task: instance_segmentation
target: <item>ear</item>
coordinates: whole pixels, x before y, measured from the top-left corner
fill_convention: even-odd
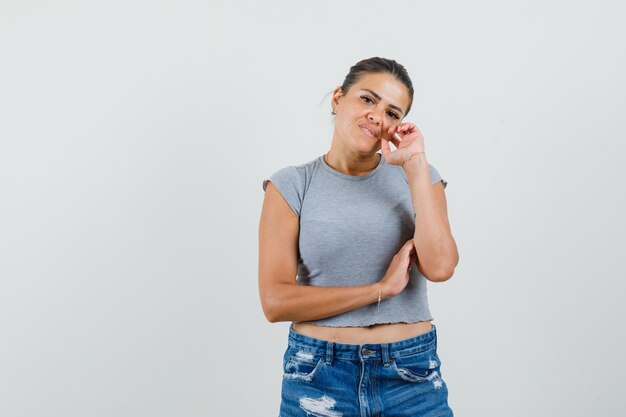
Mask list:
[[[332,106],[335,111],[339,103],[341,97],[343,97],[343,92],[340,86],[338,86],[333,90],[332,99]]]

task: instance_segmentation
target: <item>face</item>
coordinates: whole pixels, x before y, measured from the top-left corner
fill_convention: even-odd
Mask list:
[[[334,139],[340,140],[344,145],[353,151],[364,155],[374,153],[380,149],[380,141],[381,135],[388,140],[387,130],[392,126],[399,124],[403,117],[410,102],[409,92],[405,85],[390,74],[378,73],[368,73],[361,76],[360,80],[356,83],[346,92],[342,92],[340,88],[336,88],[333,94],[332,105],[336,112]]]

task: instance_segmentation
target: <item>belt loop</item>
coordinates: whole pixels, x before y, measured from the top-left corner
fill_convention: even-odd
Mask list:
[[[334,342],[330,341],[331,342],[327,342],[326,349],[326,354],[325,363],[328,365],[332,365],[333,353]]]
[[[382,358],[384,366],[388,366],[390,365],[389,350],[388,351],[389,344],[387,343],[385,343],[381,345],[382,354]]]

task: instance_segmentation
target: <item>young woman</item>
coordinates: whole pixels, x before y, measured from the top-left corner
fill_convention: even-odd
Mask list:
[[[392,60],[372,57],[359,62],[351,68],[342,85],[334,89],[331,100],[335,124],[330,151],[306,164],[281,168],[262,184],[265,192],[259,229],[259,293],[264,314],[270,322],[291,321],[287,347],[283,359],[283,377],[280,416],[452,416],[437,350],[437,338],[427,300],[427,281],[442,282],[451,277],[458,262],[458,253],[448,220],[444,189],[447,184],[426,158],[423,136],[414,124],[403,121],[411,107],[414,91],[405,67]],[[397,148],[392,151],[389,142]]]

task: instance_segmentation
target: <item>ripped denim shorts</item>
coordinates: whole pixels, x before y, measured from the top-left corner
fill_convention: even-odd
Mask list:
[[[429,417],[448,417],[454,415],[448,404],[448,389],[442,377],[437,349],[436,329],[433,324],[430,331],[408,339],[382,344],[340,344],[311,337],[295,332],[292,324],[289,331],[288,344],[283,360],[283,375],[280,410],[280,417],[311,416],[346,417],[410,416]]]

